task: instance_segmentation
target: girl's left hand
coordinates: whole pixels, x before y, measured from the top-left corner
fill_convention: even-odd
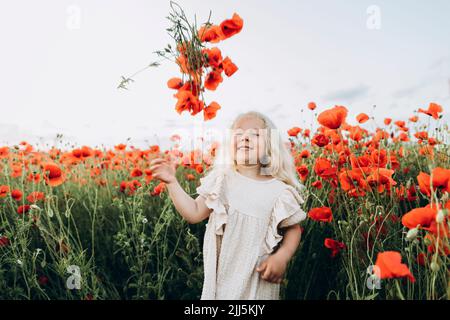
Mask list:
[[[273,283],[281,283],[282,280],[287,267],[288,261],[284,256],[280,254],[275,253],[271,255],[257,267],[256,271],[261,273],[262,279]]]

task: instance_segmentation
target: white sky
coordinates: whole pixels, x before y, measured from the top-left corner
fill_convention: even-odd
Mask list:
[[[195,14],[199,23],[206,21],[212,9],[212,22],[219,23],[236,12],[245,20],[242,33],[218,44],[224,56],[230,56],[240,69],[230,78],[226,77],[216,91],[207,93],[207,101],[217,101],[222,107],[216,118],[203,124],[207,128],[227,128],[237,113],[253,109],[268,114],[281,130],[294,126],[309,127],[312,116],[310,110],[300,111],[310,100],[318,103],[317,113],[336,104],[347,106],[350,110],[349,122],[354,124],[354,117],[361,112],[373,114],[379,122],[386,116],[405,119],[420,107],[426,108],[431,101],[440,103],[446,109],[450,103],[450,0],[419,1],[404,0],[378,1],[352,0],[340,1],[257,0],[223,1],[178,0],[190,18]],[[107,146],[125,142],[129,136],[133,145],[145,148],[150,144],[166,144],[166,138],[177,130],[185,129],[193,133],[193,128],[202,124],[202,113],[193,118],[186,111],[181,117],[174,109],[175,103],[174,92],[166,87],[167,79],[179,75],[178,68],[169,62],[138,75],[128,91],[116,89],[121,75],[129,75],[158,58],[152,52],[166,46],[171,40],[165,30],[168,26],[169,1],[120,0],[13,0],[0,0],[0,109],[0,145],[11,145],[23,141],[52,145],[57,133],[62,133],[67,141],[76,145]],[[366,12],[372,4],[380,9],[380,29],[370,29],[367,25],[368,19],[375,16]],[[73,28],[78,13],[80,28]],[[363,125],[372,128],[371,123]]]

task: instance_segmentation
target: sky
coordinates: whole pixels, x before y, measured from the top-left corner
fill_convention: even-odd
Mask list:
[[[167,0],[39,0],[0,0],[0,89],[0,145],[12,145],[24,140],[40,148],[74,146],[109,147],[123,142],[143,149],[156,143],[166,148],[173,133],[183,134],[182,146],[189,148],[200,133],[207,129],[226,130],[239,113],[254,110],[267,114],[283,132],[294,126],[309,128],[317,113],[335,105],[345,105],[349,110],[349,123],[355,124],[355,116],[363,111],[376,119],[363,125],[370,131],[386,117],[405,120],[419,108],[426,108],[430,102],[437,102],[447,109],[450,102],[450,0],[419,1],[403,0],[387,1],[343,0],[339,1],[261,0],[220,1],[178,0],[189,18],[197,18],[198,24],[206,21],[211,10],[211,22],[218,23],[229,18],[236,12],[244,19],[244,28],[238,35],[218,44],[224,56],[229,56],[240,69],[231,77],[226,77],[216,91],[207,92],[206,101],[217,101],[222,107],[213,120],[204,122],[201,113],[194,117],[185,112],[180,116],[175,110],[176,101],[166,83],[169,78],[180,76],[178,67],[170,61],[137,75],[127,91],[116,89],[121,76],[128,76],[159,58],[153,53],[172,42],[166,31],[170,24],[166,17],[171,9]],[[319,105],[314,113],[305,108],[311,100]],[[444,123],[450,117],[444,113]],[[63,142],[56,138],[61,133]]]

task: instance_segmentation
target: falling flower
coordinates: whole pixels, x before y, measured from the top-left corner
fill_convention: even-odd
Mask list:
[[[163,50],[156,51],[156,54],[164,60],[170,60],[176,63],[183,77],[172,77],[167,82],[167,87],[178,91],[174,96],[177,100],[174,110],[180,115],[186,110],[192,117],[203,111],[204,122],[215,117],[220,108],[217,102],[206,103],[204,96],[205,90],[215,91],[223,81],[223,73],[230,78],[239,69],[228,55],[224,59],[221,50],[217,47],[207,48],[206,43],[215,44],[230,38],[242,31],[244,23],[242,18],[235,12],[231,19],[227,19],[218,25],[212,23],[208,20],[197,31],[196,22],[189,22],[182,8],[174,2],[169,2],[172,10],[168,18],[172,26],[166,29],[171,38],[175,40],[175,45],[168,44]],[[128,84],[135,81],[130,77],[123,77],[118,87],[126,89]],[[134,73],[132,77],[136,75],[147,68],[159,66],[160,62],[154,62],[141,70]]]

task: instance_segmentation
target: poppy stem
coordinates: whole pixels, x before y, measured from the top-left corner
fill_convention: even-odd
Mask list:
[[[405,300],[404,296],[403,295],[399,284],[399,280],[397,279],[396,278],[395,283],[397,290],[398,295],[401,300]]]

